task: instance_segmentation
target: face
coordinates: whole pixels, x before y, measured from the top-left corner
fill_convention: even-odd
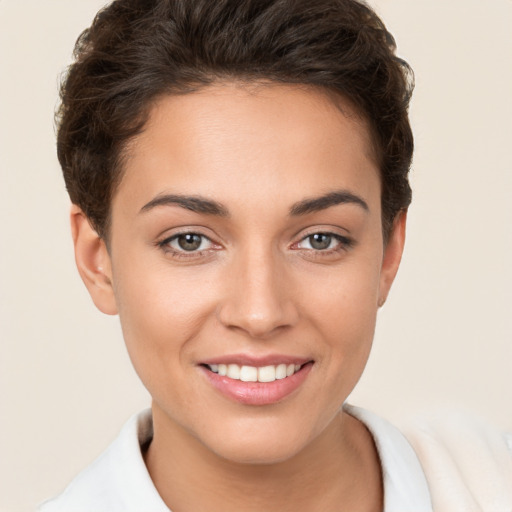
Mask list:
[[[108,255],[99,241],[95,258],[101,260],[102,285],[88,286],[96,303],[104,312],[119,313],[126,344],[135,369],[152,396],[155,422],[184,432],[211,451],[233,461],[268,462],[291,458],[327,432],[340,408],[362,373],[371,347],[379,301],[386,296],[398,266],[404,233],[398,228],[385,248],[382,240],[379,173],[372,155],[367,126],[345,101],[337,105],[320,91],[296,86],[222,84],[183,96],[164,97],[154,106],[144,132],[129,147],[124,176],[113,200],[110,248]],[[75,227],[75,241],[80,255],[80,227]]]

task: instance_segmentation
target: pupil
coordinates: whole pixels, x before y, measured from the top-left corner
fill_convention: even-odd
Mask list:
[[[325,234],[319,233],[311,236],[310,239],[311,246],[316,249],[321,250],[327,249],[330,245],[331,241],[331,236]]]
[[[200,247],[201,243],[201,236],[196,234],[185,234],[178,237],[178,243],[181,248],[186,251],[191,251],[196,250]]]

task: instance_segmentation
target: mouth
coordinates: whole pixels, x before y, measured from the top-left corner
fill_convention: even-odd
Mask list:
[[[231,379],[246,382],[255,382],[266,383],[273,382],[277,380],[281,380],[292,376],[302,368],[303,364],[287,364],[283,363],[276,365],[270,365],[259,367],[255,366],[232,364],[221,364],[204,365],[211,371],[221,376],[225,376]]]
[[[228,362],[202,363],[200,367],[208,380],[216,390],[221,392],[227,398],[246,405],[266,405],[276,403],[281,401],[300,388],[306,379],[314,363],[312,359],[308,361],[303,360],[291,362],[281,362],[277,364],[253,365]]]

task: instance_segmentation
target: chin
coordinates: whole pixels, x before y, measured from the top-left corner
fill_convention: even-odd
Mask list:
[[[271,439],[267,437],[263,439],[258,439],[242,440],[215,447],[215,451],[217,455],[224,459],[234,463],[248,465],[268,465],[281,463],[291,459],[299,453],[304,446],[302,443],[296,443],[290,442],[282,443],[283,440]]]
[[[207,435],[201,439],[206,448],[225,460],[235,463],[249,465],[265,465],[281,463],[293,458],[306,448],[313,438],[309,429],[299,423],[291,426],[289,421],[279,421],[275,418],[271,418],[264,421],[234,421],[229,425],[225,425],[216,432],[210,428]]]

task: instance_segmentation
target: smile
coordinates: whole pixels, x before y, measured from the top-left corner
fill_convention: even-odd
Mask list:
[[[231,359],[245,359],[237,362],[217,360],[199,365],[206,379],[214,389],[226,398],[245,405],[259,406],[277,403],[298,392],[305,382],[314,364],[313,360],[285,358],[272,357],[257,361],[251,361],[247,358],[232,357]]]
[[[206,365],[210,370],[220,376],[225,376],[231,379],[246,382],[253,382],[268,383],[283,379],[290,377],[300,370],[302,365],[298,364],[283,364],[271,365],[261,367],[233,364],[218,364]]]

